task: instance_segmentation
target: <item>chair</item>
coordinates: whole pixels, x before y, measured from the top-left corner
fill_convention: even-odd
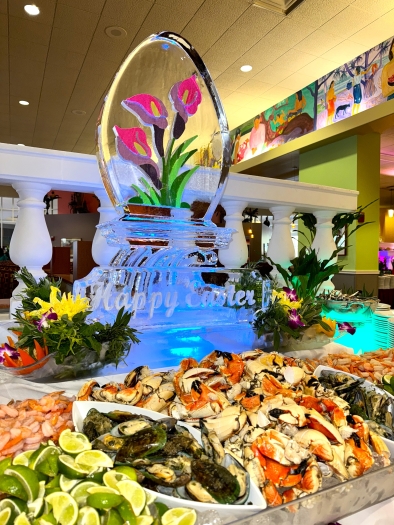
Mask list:
[[[12,295],[13,290],[17,287],[18,281],[14,277],[15,272],[19,271],[19,267],[11,261],[0,261],[0,299],[9,299]]]

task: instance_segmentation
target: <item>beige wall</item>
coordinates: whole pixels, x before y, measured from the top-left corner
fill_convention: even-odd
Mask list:
[[[13,186],[0,185],[0,197],[4,197],[17,198],[18,196],[17,192],[11,187]]]

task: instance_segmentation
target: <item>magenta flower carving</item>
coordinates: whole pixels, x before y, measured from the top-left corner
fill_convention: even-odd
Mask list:
[[[291,309],[289,312],[288,326],[293,330],[297,330],[297,329],[305,326],[306,325],[302,322],[301,318],[296,309]]]
[[[287,299],[288,299],[293,302],[298,301],[298,297],[295,290],[287,287],[283,287],[283,291],[285,292]]]
[[[166,108],[161,100],[149,94],[138,94],[126,99],[121,103],[124,108],[137,116],[142,124],[149,125],[154,125],[164,130],[168,125],[167,117],[168,113]]]
[[[202,96],[195,75],[192,76],[173,85],[170,91],[170,99],[172,102],[174,108],[177,112],[177,117],[176,115],[173,131],[173,137],[176,139],[180,137],[184,130],[189,117],[197,113],[198,107],[202,100]]]
[[[158,189],[161,189],[161,182],[159,176],[159,169],[157,165],[151,158],[152,152],[147,140],[146,132],[141,128],[121,128],[115,124],[113,130],[116,136],[116,145],[118,154],[124,161],[130,161],[142,168]]]
[[[56,320],[58,319],[58,315],[50,309],[48,312],[44,313],[39,321],[33,321],[33,322],[37,327],[38,331],[42,332],[42,329],[48,327],[48,322],[46,321],[52,320]]]
[[[356,331],[356,328],[349,323],[348,322],[344,322],[342,323],[337,323],[338,329],[341,331],[345,331],[352,335],[354,335]]]

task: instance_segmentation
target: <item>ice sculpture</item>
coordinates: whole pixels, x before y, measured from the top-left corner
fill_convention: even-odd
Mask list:
[[[132,323],[142,332],[140,349],[154,343],[156,357],[161,349],[169,355],[173,354],[171,364],[178,360],[183,351],[189,355],[206,351],[219,345],[216,340],[225,334],[227,345],[249,344],[253,338],[249,323],[254,310],[261,302],[261,281],[255,272],[248,270],[216,268],[218,248],[226,247],[231,240],[233,230],[217,227],[211,219],[223,194],[231,160],[229,134],[226,116],[214,84],[202,60],[192,46],[179,35],[165,32],[147,38],[133,51],[121,66],[106,96],[97,126],[97,157],[104,185],[114,205],[119,210],[119,219],[98,226],[108,243],[120,248],[109,267],[95,268],[86,278],[75,282],[74,291],[90,297],[96,318],[113,318],[123,306],[133,313]],[[192,334],[193,348],[185,347],[185,339],[190,340]],[[196,215],[197,208],[207,210],[202,214]]]

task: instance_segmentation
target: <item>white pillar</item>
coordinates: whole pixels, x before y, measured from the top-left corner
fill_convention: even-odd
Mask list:
[[[49,185],[35,182],[18,182],[13,184],[13,188],[17,191],[20,198],[17,204],[19,209],[18,216],[10,244],[10,259],[21,268],[25,266],[28,270],[37,280],[47,275],[41,268],[51,260],[52,254],[52,245],[48,229],[45,221],[44,212],[45,206],[43,199],[51,188]],[[15,298],[19,295],[25,286],[20,280],[18,287],[14,290],[10,306],[10,314],[14,313],[20,302]]]
[[[247,207],[247,203],[237,200],[223,200],[222,205],[226,211],[225,222],[226,220],[226,227],[235,229],[236,231],[233,235],[232,240],[227,248],[219,250],[219,261],[227,268],[239,268],[247,262],[248,256],[247,244],[243,229],[243,219],[242,212]]]
[[[112,259],[120,249],[120,248],[108,245],[105,237],[101,233],[99,229],[96,230],[92,244],[92,256],[95,262],[100,266],[108,266]],[[99,224],[106,222],[118,217],[118,214],[112,204],[104,188],[94,192],[100,201],[100,207],[97,209],[100,214]]]
[[[290,267],[290,260],[295,257],[295,253],[291,235],[291,218],[290,218],[294,211],[294,207],[290,206],[274,206],[270,208],[270,210],[273,216],[273,222],[272,235],[268,246],[267,255],[273,262],[277,263],[286,268]],[[278,283],[284,285],[283,280],[274,266],[272,274],[278,281]]]
[[[315,211],[314,215],[317,221],[316,226],[316,234],[311,248],[315,249],[317,256],[320,261],[330,258],[336,249],[336,245],[333,236],[332,230],[333,226],[332,219],[335,213],[331,211],[325,211]],[[330,279],[323,282],[319,290],[321,292],[324,290],[332,290],[336,288]],[[334,264],[337,260],[336,256],[332,261]]]

